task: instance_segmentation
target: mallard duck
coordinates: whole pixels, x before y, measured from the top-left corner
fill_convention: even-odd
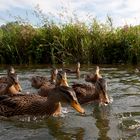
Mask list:
[[[57,76],[56,80],[56,84],[53,84],[49,82],[42,83],[42,85],[39,89],[38,93],[40,96],[44,96],[47,97],[48,96],[48,92],[54,88],[58,86],[67,86],[68,87],[69,86],[67,81],[67,77],[65,72],[61,73],[58,73]]]
[[[57,87],[51,90],[47,97],[43,97],[39,95],[31,94],[23,94],[25,95],[20,94],[13,96],[4,95],[0,96],[0,115],[2,116],[9,117],[17,115],[29,115],[40,116],[45,115],[49,116],[54,114],[57,110],[58,112],[59,104],[60,102],[64,102],[71,105],[75,110],[81,113],[84,113],[84,109],[82,108],[78,102],[77,98],[73,89],[69,87],[63,86],[59,86],[61,87]]]
[[[67,77],[65,72],[61,73],[63,72],[59,73],[58,72],[56,80],[56,84],[53,84],[49,82],[47,83],[45,82],[40,88],[38,92],[39,95],[45,97],[47,97],[51,90],[56,87],[61,86],[67,86],[68,88]],[[61,103],[59,103],[59,106],[57,110],[53,115],[55,116],[59,116],[61,113]]]
[[[98,101],[103,104],[108,104],[110,102],[109,99],[107,92],[107,84],[105,79],[101,78],[99,79],[94,83],[96,84],[73,84],[72,87],[76,93],[77,98],[80,104],[89,103],[89,102]]]
[[[19,82],[17,78],[17,75],[15,74],[11,74],[10,77],[8,77],[7,81],[2,83],[0,83],[0,95],[8,94],[13,95],[13,94],[17,94],[22,91],[22,89]]]
[[[98,100],[100,103],[107,104],[110,102],[107,94],[107,83],[105,79],[103,78],[102,77],[99,73],[99,68],[97,65],[96,70],[94,76],[93,74],[88,76],[87,75],[86,81],[91,82],[90,84],[82,84],[76,83],[72,85],[72,87],[76,93],[76,95],[80,104],[82,104],[95,101],[96,100]]]
[[[7,72],[7,76],[0,77],[0,83],[8,82],[7,81],[7,77],[12,74],[16,73],[14,68],[12,67],[14,66],[10,66],[9,68],[8,66]]]
[[[53,68],[51,72],[51,76],[50,81],[47,77],[39,76],[35,76],[30,79],[31,83],[31,86],[37,89],[41,88],[40,87],[46,83],[48,84],[52,83],[50,84],[55,84],[58,71],[57,69]]]
[[[77,78],[80,78],[80,62],[78,62],[75,70],[69,69],[67,68],[63,68],[63,72],[64,71],[67,73],[75,73]]]
[[[91,73],[86,76],[85,81],[88,82],[95,83],[98,79],[102,78],[102,77],[99,72],[100,71],[99,66],[96,66],[96,69],[94,74]]]
[[[7,77],[4,78],[6,79],[2,80],[4,81],[0,83],[0,95],[8,94],[13,95],[13,94],[17,94],[22,91],[22,89],[19,82],[17,74],[16,75],[15,71],[13,67],[10,67],[8,70]]]
[[[107,83],[105,79],[100,76],[102,75],[99,75],[99,71],[97,72],[96,70],[95,75],[97,76],[96,79],[96,83],[94,80],[94,84],[90,83],[92,84],[78,84],[80,83],[76,84],[76,83],[72,85],[72,87],[76,93],[76,95],[80,104],[82,104],[92,102],[96,100],[98,100],[100,103],[107,104],[109,103],[109,99],[107,93]],[[59,86],[65,86],[69,87],[67,80],[67,77],[65,72],[62,74],[58,73],[57,79],[56,82],[58,85]],[[48,86],[48,87],[49,88],[45,87],[39,92],[39,95],[44,96],[48,96],[48,94],[47,94],[51,89],[50,87],[52,86]],[[61,109],[61,106],[60,107]]]

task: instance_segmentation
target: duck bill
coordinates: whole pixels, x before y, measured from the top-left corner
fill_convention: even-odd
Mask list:
[[[108,105],[110,102],[110,100],[108,96],[106,94],[104,98],[103,94],[102,97],[100,94],[100,100],[101,104],[106,105]]]
[[[72,107],[77,111],[83,114],[84,113],[86,112],[84,110],[77,101],[72,101],[71,104]]]

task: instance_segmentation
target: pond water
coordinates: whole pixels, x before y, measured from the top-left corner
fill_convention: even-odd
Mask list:
[[[31,117],[33,118],[27,116],[6,118],[2,117],[0,119],[0,140],[47,140],[109,140],[140,140],[140,73],[136,73],[134,67],[127,66],[123,65],[119,66],[115,66],[101,65],[100,70],[101,75],[107,80],[108,84],[108,92],[109,96],[113,101],[110,105],[106,106],[101,106],[95,103],[87,104],[81,106],[86,110],[86,115],[81,115],[74,110],[70,107],[66,107],[64,106],[63,110],[64,114],[60,117],[41,118]],[[15,67],[22,85],[23,91],[28,92],[36,92],[36,90],[32,88],[30,83],[28,79],[34,75],[50,76],[50,66],[39,66],[37,67]],[[80,80],[76,79],[75,75],[68,75],[68,81],[70,85],[73,82],[85,82],[84,79],[85,74],[95,71],[95,65],[85,66],[84,64],[81,68],[81,76]],[[0,76],[6,75],[6,71],[1,65],[0,70]],[[73,65],[68,67],[74,68]]]

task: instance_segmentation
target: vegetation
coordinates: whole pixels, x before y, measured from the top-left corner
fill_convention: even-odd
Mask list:
[[[16,21],[17,22],[10,22],[0,27],[0,64],[39,64],[58,63],[60,64],[64,62],[67,63],[75,63],[79,61],[86,64],[88,63],[109,64],[123,63],[126,64],[137,64],[140,60],[140,25],[136,26],[127,26],[115,28],[113,27],[111,19],[107,16],[107,23],[103,24],[94,19],[91,20],[90,24],[82,23],[77,20],[68,22],[64,24],[59,24],[51,20],[45,19],[43,15],[43,26],[35,27],[28,23]]]

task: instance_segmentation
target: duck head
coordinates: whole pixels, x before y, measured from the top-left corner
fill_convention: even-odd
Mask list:
[[[61,72],[63,73],[58,73],[57,76],[56,82],[56,86],[65,86],[69,87],[67,80],[67,77],[66,72]]]
[[[12,66],[10,66],[7,71],[7,75],[10,76],[10,74],[15,74],[16,73],[14,67]]]
[[[17,94],[17,93],[22,91],[22,89],[19,82],[18,77],[16,73],[11,73],[8,77],[8,92],[11,94]]]
[[[86,83],[87,82],[95,83],[99,78],[103,78],[102,77],[99,72],[100,72],[99,66],[96,66],[96,69],[94,74],[88,74],[85,79]]]
[[[61,100],[60,99],[60,103],[61,101],[69,104],[78,112],[83,113],[85,113],[84,109],[82,108],[77,99],[75,92],[72,88],[64,86],[57,87],[59,88],[59,95],[61,96],[59,96]]]
[[[105,105],[110,103],[110,102],[107,92],[107,83],[105,79],[101,78],[100,78],[96,81],[95,86],[95,93],[99,95],[99,97],[100,103]]]
[[[58,70],[55,68],[53,68],[51,72],[51,81],[52,83],[56,83],[57,73],[58,75]]]

